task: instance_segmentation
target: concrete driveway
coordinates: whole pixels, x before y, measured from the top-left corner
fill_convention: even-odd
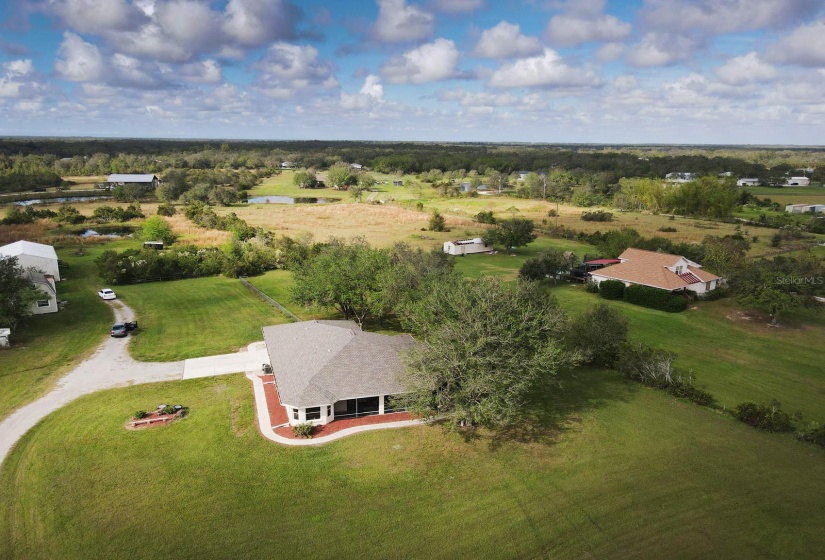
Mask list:
[[[101,343],[94,353],[58,381],[57,385],[52,391],[35,401],[17,410],[0,423],[0,466],[16,442],[30,429],[49,414],[81,396],[105,389],[139,384],[184,379],[184,361],[157,363],[135,361],[128,352],[129,337],[120,339],[110,338]],[[263,356],[257,350],[216,357],[218,359],[200,358],[190,369],[192,377],[197,377],[246,371],[260,371],[262,363],[270,361],[264,349]],[[133,321],[135,317],[134,311],[118,299],[108,302],[114,311],[115,322]],[[244,369],[247,365],[252,366],[249,370]],[[233,371],[225,371],[228,366]]]
[[[269,363],[269,358],[264,342],[258,342],[250,344],[246,352],[242,352],[198,358],[188,359],[184,361],[183,379],[188,379],[243,372],[260,371],[263,363]]]

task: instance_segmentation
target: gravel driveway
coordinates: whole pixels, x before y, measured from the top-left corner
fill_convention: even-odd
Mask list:
[[[0,423],[0,466],[13,446],[24,434],[47,415],[83,395],[110,388],[145,383],[183,379],[184,361],[159,363],[139,362],[131,358],[127,349],[129,337],[124,338],[110,338],[103,342],[92,355],[59,380],[52,391],[35,401],[17,410]],[[113,308],[115,322],[133,321],[135,316],[133,310],[119,300],[113,300],[107,303]]]

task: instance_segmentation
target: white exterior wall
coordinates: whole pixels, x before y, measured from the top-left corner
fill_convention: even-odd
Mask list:
[[[35,286],[41,293],[37,295],[40,301],[48,301],[49,305],[41,308],[35,301],[32,305],[32,312],[36,315],[42,315],[46,313],[57,313],[57,296],[43,284],[35,284]]]
[[[791,186],[791,185],[802,186],[810,186],[810,179],[807,177],[791,177],[786,180],[786,185]]]
[[[309,422],[315,425],[324,425],[335,419],[335,413],[333,405],[329,404],[330,405],[319,405],[321,411],[321,415],[320,419],[312,420],[306,420],[306,408],[316,408],[314,407],[294,407],[290,405],[283,405],[286,410],[290,426],[292,426]],[[299,413],[297,421],[293,415],[293,411],[297,408]],[[327,414],[327,406],[330,406],[330,415]]]
[[[488,252],[492,251],[492,247],[484,244],[481,238],[471,240],[465,240],[467,241],[473,241],[469,243],[459,243],[451,241],[445,242],[443,246],[443,252],[448,254],[455,255],[471,254]]]
[[[737,186],[758,186],[760,181],[758,180],[760,179],[750,178],[742,178],[737,181]]]

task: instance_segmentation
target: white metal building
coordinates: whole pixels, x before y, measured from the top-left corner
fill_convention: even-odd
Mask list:
[[[807,177],[791,177],[786,180],[785,186],[810,186],[810,179]]]
[[[757,178],[740,178],[737,182],[737,186],[759,186],[761,181]]]
[[[445,242],[443,246],[443,252],[452,255],[460,255],[490,252],[494,249],[492,246],[485,244],[482,238],[475,238],[473,239],[450,241]]]
[[[58,265],[58,258],[53,247],[48,245],[21,240],[4,246],[0,248],[0,256],[7,257],[17,257],[18,265],[24,269],[34,268],[44,274],[52,276],[57,281],[61,281]]]

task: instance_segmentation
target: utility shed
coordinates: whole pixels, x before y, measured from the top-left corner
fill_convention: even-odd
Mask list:
[[[492,246],[485,244],[482,238],[475,238],[473,239],[450,241],[445,242],[443,246],[443,252],[452,255],[460,255],[490,252],[494,249]]]
[[[34,268],[44,274],[51,276],[57,281],[61,281],[58,265],[58,258],[53,246],[22,240],[0,247],[0,256],[5,257],[16,257],[18,261],[18,265],[24,269]]]

